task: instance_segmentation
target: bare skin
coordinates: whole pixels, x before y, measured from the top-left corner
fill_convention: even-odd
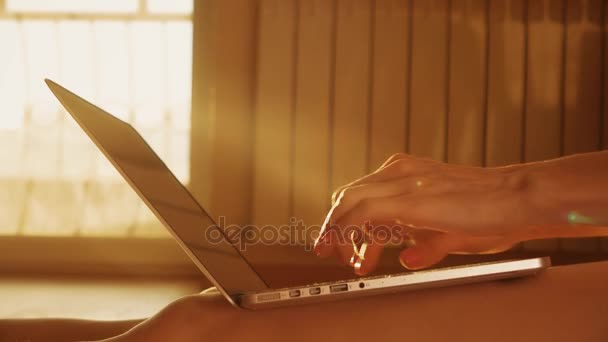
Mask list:
[[[0,341],[21,342],[54,341],[95,341],[110,338],[121,335],[141,322],[143,320],[115,321],[100,321],[71,319],[51,318],[53,319],[42,318],[40,319],[0,319]]]
[[[398,234],[409,246],[399,255],[403,267],[414,270],[428,267],[440,261],[448,254],[476,254],[495,253],[509,249],[516,243],[530,239],[608,236],[608,150],[541,162],[494,168],[472,167],[446,164],[403,154],[394,155],[373,173],[340,188],[333,195],[333,204],[315,246],[315,252],[322,257],[336,255],[345,264],[352,266],[357,274],[364,275],[374,270],[387,240],[377,238],[378,227],[389,227],[391,234]],[[353,229],[362,231],[354,246],[351,234]]]
[[[219,320],[226,314],[236,310],[225,301],[213,301],[213,305],[208,304],[208,298],[214,298],[218,291],[204,291],[200,294],[187,296],[172,302],[155,315],[147,319],[120,321],[98,321],[67,319],[28,319],[0,320],[0,341],[30,342],[45,341],[95,341],[112,342],[127,341],[132,342],[199,341],[209,332],[209,319],[205,317],[212,311],[214,318]],[[204,340],[214,340],[210,338]]]

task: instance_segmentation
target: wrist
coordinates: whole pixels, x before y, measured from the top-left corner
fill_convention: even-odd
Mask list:
[[[512,214],[519,218],[520,226],[514,228],[515,233],[523,240],[557,237],[557,231],[548,227],[562,226],[568,223],[568,216],[566,200],[563,196],[563,191],[559,184],[544,163],[535,163],[521,164],[497,168],[503,177],[504,186],[513,196],[514,200],[519,203],[515,206],[518,212]]]
[[[491,169],[492,173],[498,171],[504,192],[512,203],[511,210],[505,214],[515,216],[511,219],[514,234],[530,239],[565,237],[604,236],[608,227],[608,215],[606,211],[608,200],[608,183],[605,176],[608,171],[608,151],[570,156],[546,161],[495,168]]]

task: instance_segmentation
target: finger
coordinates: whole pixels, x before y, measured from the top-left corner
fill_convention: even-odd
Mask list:
[[[336,228],[336,234],[331,234],[337,238],[331,241],[336,252],[336,256],[341,263],[352,267],[357,260],[356,255],[361,249],[365,241],[364,236],[365,224],[361,226],[351,226],[337,230]]]
[[[357,227],[348,227],[348,229],[340,229],[334,226],[320,239],[318,244],[315,247],[315,253],[320,257],[327,257],[334,254],[341,264],[353,266],[355,260],[353,257],[355,249],[358,249],[361,244],[358,237],[362,235],[363,228]]]
[[[323,258],[327,257],[333,254],[334,252],[334,247],[331,241],[331,235],[333,234],[324,234],[319,236],[319,237],[315,242],[314,247],[314,251],[317,256]]]
[[[339,220],[333,218],[338,217],[333,213],[337,210],[340,210],[339,217],[342,217],[346,211],[345,206],[351,209],[360,204],[361,199],[355,199],[351,205],[345,205],[339,208],[335,203],[340,203],[344,197],[345,193],[343,190],[339,197],[330,210],[325,219],[320,231],[319,236],[315,242],[315,253],[320,256],[325,256],[330,255],[334,252],[332,246],[327,243],[330,239],[324,239],[329,230],[329,227]],[[387,185],[374,188],[372,197],[382,195],[389,196],[397,193],[398,186],[393,186]],[[359,189],[362,191],[354,198],[362,197],[362,194],[367,190],[363,189]],[[398,176],[394,173],[398,170],[395,168],[388,173],[395,176]],[[341,250],[346,251],[344,247]],[[343,238],[339,240],[342,242]],[[338,241],[335,238],[334,241]],[[340,254],[344,256],[344,253]]]
[[[391,197],[399,195],[412,193],[416,189],[422,186],[424,181],[419,177],[415,178],[409,177],[405,177],[389,181],[363,184],[345,188],[336,202],[328,222],[336,222],[347,212],[357,205],[361,201],[365,199],[384,197]]]
[[[435,249],[426,245],[417,246],[406,248],[400,253],[399,260],[402,266],[410,270],[418,270],[430,267],[436,264],[445,258],[449,254],[445,251],[440,249]]]
[[[326,257],[333,254],[333,249],[332,239],[329,235],[329,230],[330,228],[329,221],[336,207],[332,207],[330,210],[323,223],[318,237],[315,242],[314,247],[314,251],[317,256],[322,257]]]
[[[332,227],[338,227],[340,234],[336,234],[342,236],[342,241],[336,244],[335,241],[332,241],[335,246],[335,252],[339,254],[341,261],[349,265],[352,257],[354,253],[352,245],[346,244],[344,237],[354,231],[364,232],[377,230],[380,227],[389,227],[394,221],[392,213],[398,207],[390,196],[386,198],[366,199],[360,202],[351,210],[346,213],[342,218],[332,225]]]
[[[403,162],[395,161],[390,164],[345,185],[341,186],[333,192],[332,197],[332,205],[335,203],[340,195],[346,188],[359,185],[364,184],[383,181],[388,179],[392,179],[398,177],[404,173],[401,169],[406,167]]]
[[[438,263],[450,254],[492,254],[500,252],[512,247],[512,243],[502,237],[475,237],[455,234],[426,229],[417,229],[409,232],[415,242],[414,246],[403,250],[400,254],[400,263],[406,268],[412,270],[417,270],[430,267]]]
[[[359,275],[365,275],[374,271],[379,263],[382,253],[387,246],[404,246],[412,244],[412,237],[411,232],[415,231],[410,227],[392,224],[385,224],[366,227],[367,234],[366,245],[361,246],[359,253],[355,253],[351,265],[354,269],[355,273]]]
[[[374,240],[361,247],[361,249],[365,248],[366,250],[360,251],[359,255],[353,255],[354,260],[352,262],[355,274],[362,276],[366,275],[374,271],[378,264],[385,246],[385,245],[380,242]]]
[[[335,254],[342,264],[349,264],[353,253],[353,244],[358,243],[353,240],[354,239],[358,241],[363,234],[364,224],[360,226],[341,226],[334,224],[330,224],[324,223],[324,226],[320,235],[315,243],[314,250],[317,256],[322,257],[326,257]],[[355,238],[352,234],[356,234]]]
[[[401,265],[410,270],[417,270],[430,267],[438,263],[446,257],[455,247],[455,240],[449,235],[445,233],[426,231],[419,231],[418,233],[414,233],[415,245],[409,248],[404,249],[400,254],[399,258]]]
[[[398,159],[393,160],[388,164],[384,165],[380,168],[372,173],[358,179],[350,183],[340,187],[332,194],[332,206],[345,188],[362,184],[385,181],[392,179],[411,173],[426,162],[419,162],[408,156]]]
[[[379,170],[387,166],[397,160],[407,159],[408,158],[413,158],[409,155],[404,153],[397,153],[392,155],[376,170]]]
[[[369,229],[377,229],[377,227],[385,225],[389,227],[394,224],[395,220],[399,215],[399,210],[401,205],[397,197],[380,197],[376,198],[366,198],[359,201],[351,209],[346,212],[337,220],[330,225],[333,227],[338,227],[342,230],[358,227],[362,228],[369,224]]]

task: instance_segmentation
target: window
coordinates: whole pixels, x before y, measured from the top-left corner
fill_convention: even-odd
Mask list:
[[[48,77],[135,126],[183,183],[188,181],[192,45],[192,0],[169,1],[153,0],[0,0],[0,136],[0,236],[22,239],[48,237],[79,238],[114,238],[118,239],[167,238],[168,234],[128,185],[64,110],[45,85],[43,79]]]

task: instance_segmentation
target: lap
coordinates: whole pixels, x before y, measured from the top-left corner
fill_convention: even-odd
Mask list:
[[[608,262],[602,262],[551,268],[540,275],[527,278],[384,295],[351,300],[267,310],[251,311],[233,308],[217,292],[189,297],[183,302],[204,324],[202,334],[210,339],[234,340],[241,339],[266,341],[273,340],[309,341],[320,337],[337,341],[401,339],[424,341],[463,340],[484,341],[543,340],[562,341],[583,340],[588,341],[605,340],[608,335],[605,319],[608,315]]]

